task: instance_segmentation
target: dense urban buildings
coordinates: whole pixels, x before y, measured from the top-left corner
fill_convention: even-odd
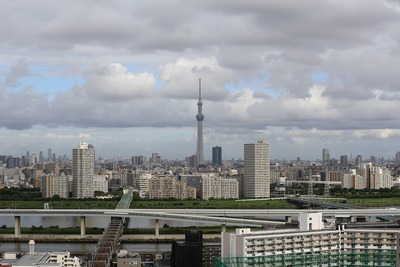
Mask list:
[[[263,198],[270,197],[270,156],[269,145],[266,141],[262,140],[254,144],[244,144],[244,177],[243,181],[244,185],[244,198]]]
[[[93,145],[84,142],[80,142],[77,147],[78,148],[73,149],[73,159],[72,166],[73,180],[73,184],[72,197],[77,199],[94,197],[93,182],[94,171],[95,151]]]

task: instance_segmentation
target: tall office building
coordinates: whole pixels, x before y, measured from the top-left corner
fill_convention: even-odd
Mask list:
[[[396,152],[395,156],[395,160],[396,164],[400,164],[400,152],[398,152],[400,151]]]
[[[360,167],[362,163],[362,156],[361,155],[357,155],[357,157],[355,159],[355,165],[358,167]]]
[[[216,146],[212,148],[212,165],[215,166],[221,166],[222,164],[222,148],[218,146]]]
[[[270,197],[270,155],[269,144],[265,141],[262,140],[255,144],[245,144],[244,147],[244,198],[259,198]]]
[[[348,160],[347,155],[341,155],[340,158],[340,164],[343,168],[344,167],[348,165]]]
[[[198,123],[197,128],[197,145],[196,154],[197,162],[197,166],[202,165],[204,165],[204,159],[203,140],[203,126],[202,124],[204,119],[204,115],[202,113],[202,104],[203,106],[201,99],[201,79],[199,79],[199,97],[197,105],[198,107],[198,113],[196,117]]]
[[[48,155],[47,160],[50,161],[51,161],[52,157],[52,152],[51,148],[48,148]]]
[[[329,149],[323,148],[322,153],[322,160],[324,164],[324,165],[328,165],[330,162],[330,154]]]
[[[151,162],[154,165],[161,165],[161,156],[157,153],[152,153]]]
[[[93,146],[84,142],[80,142],[77,147],[78,148],[73,149],[73,184],[72,197],[77,199],[82,198],[87,198],[94,197],[93,183],[94,173],[94,169],[95,151]]]

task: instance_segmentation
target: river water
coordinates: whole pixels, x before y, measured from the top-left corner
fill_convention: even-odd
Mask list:
[[[90,253],[95,252],[96,243],[54,243],[36,242],[35,247],[35,251],[42,252],[47,252],[70,251],[72,254],[77,253]],[[160,252],[171,251],[171,243],[121,243],[121,249],[125,249],[129,252]],[[22,242],[18,243],[12,242],[2,242],[0,245],[0,252],[28,252],[29,250],[28,242]]]
[[[66,227],[80,227],[80,217],[78,216],[71,217],[45,216],[21,216],[21,227],[43,226],[44,227],[57,226],[61,228]],[[154,228],[155,224],[155,219],[139,218],[130,218],[128,228]],[[215,224],[203,223],[197,221],[193,222],[170,220],[165,220],[159,219],[161,228],[165,223],[169,226],[183,227],[184,226],[198,226],[217,225]],[[110,221],[110,218],[104,217],[86,216],[86,227],[91,227],[106,228]],[[0,218],[0,227],[4,225],[8,227],[14,227],[14,216],[4,216]]]
[[[21,216],[21,227],[43,226],[44,227],[57,226],[61,228],[64,227],[80,227],[80,217],[36,216]],[[67,251],[79,253],[86,252],[94,252],[95,250],[96,243],[46,243],[36,242],[35,247],[35,251],[40,251],[44,252],[49,251]],[[132,252],[162,252],[171,250],[171,243],[122,243],[120,248]],[[2,242],[0,245],[0,252],[25,252],[29,251],[28,242]],[[155,224],[155,219],[137,218],[130,218],[128,228],[154,228]],[[111,218],[105,217],[98,217],[86,216],[86,226],[104,228],[109,224]],[[186,222],[160,219],[160,227],[167,223],[170,226],[182,227],[187,226],[201,226],[214,225],[200,222]],[[14,227],[14,216],[4,216],[0,218],[0,227],[4,225],[7,227]]]

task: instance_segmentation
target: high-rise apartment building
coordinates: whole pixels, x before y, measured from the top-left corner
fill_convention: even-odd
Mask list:
[[[77,147],[78,148],[73,149],[73,169],[72,167],[73,175],[73,184],[72,197],[77,199],[82,198],[87,198],[94,197],[93,182],[94,173],[94,169],[95,151],[93,145],[84,142],[80,142]]]
[[[15,168],[20,166],[21,162],[20,163],[21,159],[18,157],[8,157],[7,160],[6,164],[7,168]]]
[[[133,166],[142,165],[144,164],[144,156],[132,156],[132,164]]]
[[[212,165],[215,166],[221,166],[222,164],[222,148],[218,146],[216,146],[212,148]]]
[[[50,161],[51,161],[52,157],[52,152],[51,148],[48,148],[48,155],[47,160]]]
[[[203,106],[201,99],[201,79],[199,79],[199,96],[197,105],[198,107],[198,114],[196,115],[196,119],[198,123],[197,128],[197,148],[196,146],[197,167],[200,165],[204,165],[204,157],[203,138],[203,126],[202,124],[204,119],[204,115],[202,113],[202,104]]]
[[[355,165],[357,166],[361,166],[362,162],[362,156],[361,155],[357,155],[357,157],[355,159]]]
[[[161,165],[161,155],[160,157],[159,153],[152,153],[151,162],[154,165]]]
[[[266,141],[262,140],[257,142],[256,144],[245,144],[244,147],[244,198],[259,198],[270,197],[270,152],[269,145]]]

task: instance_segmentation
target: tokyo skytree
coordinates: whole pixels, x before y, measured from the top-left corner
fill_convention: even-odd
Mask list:
[[[203,126],[202,124],[204,119],[204,115],[202,113],[202,104],[203,106],[201,99],[201,79],[199,79],[199,96],[197,105],[198,107],[198,113],[196,117],[198,123],[197,128],[197,147],[196,152],[197,162],[197,166],[202,165],[204,165],[204,157],[203,138]]]

